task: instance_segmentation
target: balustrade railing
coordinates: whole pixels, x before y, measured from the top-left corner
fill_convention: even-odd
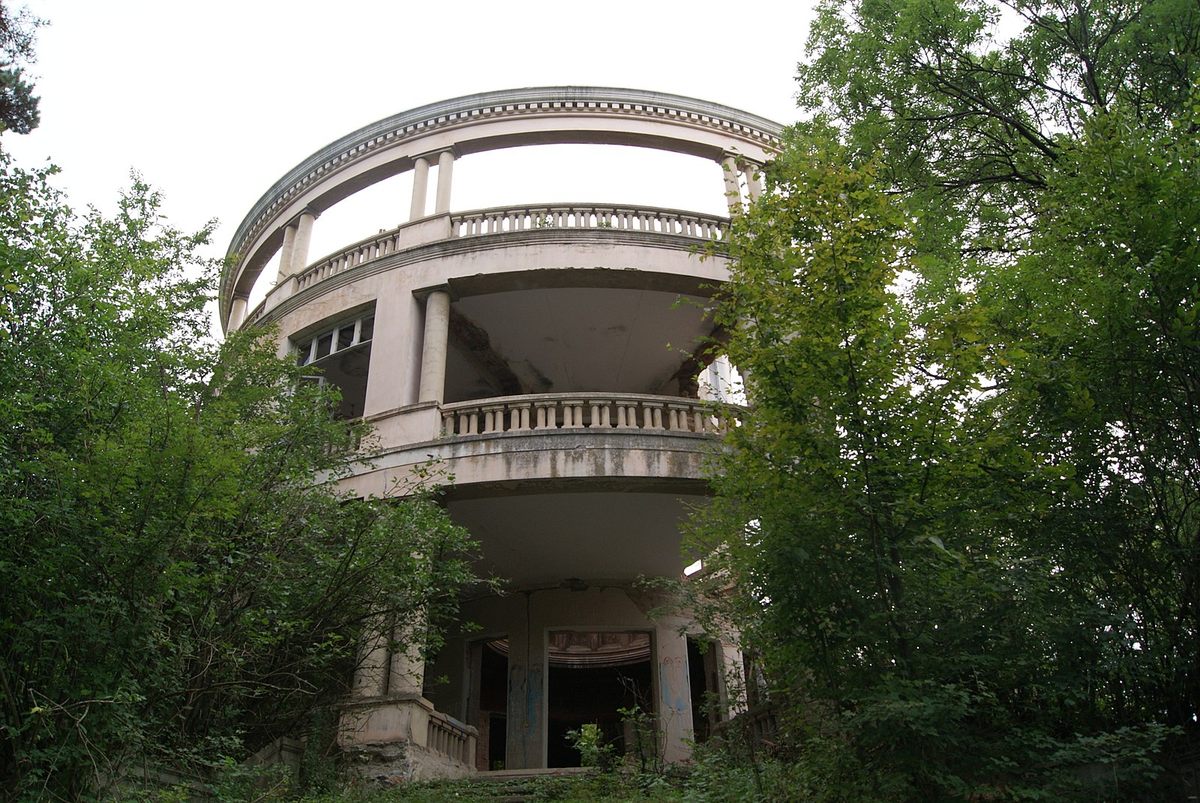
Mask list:
[[[296,276],[297,290],[302,290],[329,277],[360,265],[402,250],[401,242],[403,225],[356,243],[339,253],[328,256]]]
[[[637,394],[586,393],[559,393],[490,398],[442,405],[442,433],[445,437],[494,434],[506,432],[587,429],[631,429],[712,435],[722,435],[730,424],[731,408],[706,401],[684,398]]]
[[[725,241],[729,220],[719,217],[663,208],[586,205],[545,205],[477,210],[451,214],[451,238],[458,238],[545,229],[611,230],[673,235],[707,241]],[[295,291],[301,291],[335,275],[403,250],[412,243],[405,243],[406,224],[362,240],[337,253],[327,256],[296,275]]]
[[[464,764],[473,764],[475,759],[474,752],[474,730],[439,712],[434,711],[429,714],[426,747]]]
[[[725,240],[728,222],[724,218],[661,208],[641,207],[620,207],[596,205],[551,205],[547,206],[487,209],[459,213],[452,216],[454,236],[462,237],[546,229],[587,229],[633,231],[682,236],[705,240]]]

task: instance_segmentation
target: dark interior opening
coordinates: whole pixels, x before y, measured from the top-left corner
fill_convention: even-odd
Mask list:
[[[716,666],[715,644],[703,642],[688,636],[687,640],[688,664],[694,739],[698,744],[709,739],[713,727],[719,720],[718,680]]]
[[[571,631],[552,633],[549,654],[547,767],[576,767],[581,765],[581,757],[568,737],[568,733],[590,723],[599,726],[605,743],[615,745],[618,755],[626,751],[626,732],[619,709],[638,708],[652,712],[652,680],[648,632],[584,633]]]
[[[354,419],[363,416],[374,324],[373,313],[364,316],[344,323],[333,329],[296,341],[297,363],[302,366],[312,366],[320,370],[309,375],[306,379],[339,388],[341,400],[334,414],[337,419]]]
[[[499,642],[487,642],[482,645],[479,656],[480,679],[479,694],[479,718],[476,724],[480,737],[477,759],[477,768],[481,770],[501,770],[506,768],[507,728],[507,689],[508,657],[498,649]]]
[[[318,363],[324,371],[324,378],[327,383],[338,387],[341,394],[341,401],[334,415],[339,419],[344,420],[359,418],[363,415],[371,348],[369,342],[338,353]]]

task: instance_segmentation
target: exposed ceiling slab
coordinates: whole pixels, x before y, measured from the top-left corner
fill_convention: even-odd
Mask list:
[[[487,335],[487,346],[517,378],[524,393],[589,391],[675,394],[679,369],[712,333],[714,326],[708,310],[712,300],[703,297],[662,291],[621,288],[559,288],[531,289],[467,297],[454,302],[454,311]],[[471,351],[473,345],[453,338],[447,372],[447,399],[453,401],[504,394],[502,382],[480,370],[481,359]]]
[[[703,507],[708,500],[704,495],[621,491],[585,492],[557,492],[449,499],[447,507],[453,521],[466,527],[481,544],[482,557],[477,570],[509,580],[515,587],[559,583],[572,578],[634,579],[638,576],[677,576],[686,564],[681,554],[681,530],[690,511]]]

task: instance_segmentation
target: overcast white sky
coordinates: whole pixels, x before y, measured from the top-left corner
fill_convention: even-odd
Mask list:
[[[133,168],[164,194],[166,214],[177,227],[193,230],[212,217],[220,221],[211,256],[223,255],[234,229],[258,197],[288,169],[325,144],[370,122],[426,103],[487,90],[546,85],[594,85],[651,89],[712,100],[786,123],[796,121],[793,74],[803,53],[811,2],[670,2],[420,2],[217,0],[186,2],[118,0],[28,0],[29,9],[49,23],[38,32],[36,75],[43,123],[29,136],[4,134],[3,145],[25,166],[51,160],[64,170],[59,182],[78,208],[90,203],[109,210]],[[561,147],[533,155],[511,151],[465,158],[456,166],[453,209],[543,201],[614,201],[719,211],[723,205],[720,168],[683,157],[629,154],[629,149]],[[407,190],[400,179],[324,214],[314,230],[313,257],[402,221],[408,210]]]

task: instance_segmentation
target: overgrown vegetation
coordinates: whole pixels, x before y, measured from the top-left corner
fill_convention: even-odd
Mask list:
[[[22,171],[0,156],[0,536],[5,544],[0,569],[0,797],[77,800],[106,792],[134,762],[204,768],[240,760],[277,736],[303,733],[315,711],[341,695],[354,668],[356,644],[365,625],[419,609],[430,627],[425,644],[435,648],[439,626],[454,609],[455,590],[471,578],[465,556],[472,544],[419,487],[397,489],[405,500],[350,501],[334,489],[365,430],[333,420],[331,392],[299,380],[299,368],[275,357],[273,338],[232,337],[221,347],[211,343],[206,309],[217,267],[196,257],[209,232],[185,235],[162,223],[156,194],[137,181],[112,219],[93,212],[77,218],[47,183],[47,171]]]
[[[813,120],[788,131],[784,153],[767,169],[765,195],[735,224],[730,246],[734,266],[721,313],[732,361],[745,371],[751,410],[729,438],[733,451],[716,466],[717,504],[697,526],[694,546],[707,559],[707,590],[761,661],[782,726],[778,757],[806,800],[1178,798],[1180,781],[1165,772],[1171,750],[1194,749],[1200,705],[1200,246],[1200,94],[1200,10],[1194,2],[823,2],[800,75],[801,99]]]
[[[689,586],[710,604],[705,620],[736,628],[762,670],[760,694],[778,725],[765,742],[728,730],[698,749],[689,775],[669,775],[639,734],[634,765],[584,776],[520,781],[526,799],[848,800],[1175,799],[1184,791],[1173,756],[1196,750],[1200,694],[1200,264],[1200,9],[1194,1],[825,0],[798,78],[809,121],[789,131],[762,198],[732,225],[733,274],[720,313],[752,404],[713,475],[718,497],[691,537],[707,568]],[[226,768],[219,794],[283,799],[301,792],[238,767],[237,759],[281,734],[329,730],[327,704],[342,693],[363,628],[409,610],[422,610],[430,648],[469,572],[462,557],[472,544],[418,488],[397,489],[406,501],[349,502],[332,490],[363,431],[330,418],[330,397],[254,338],[211,345],[204,310],[215,268],[195,256],[208,232],[187,236],[161,223],[155,195],[138,182],[113,218],[73,215],[39,171],[20,171],[0,156],[0,663],[0,796],[75,800],[108,793],[135,760]],[[0,15],[0,83],[16,91],[17,119],[0,113],[12,130],[36,125],[36,102],[14,65],[31,57],[30,21]],[[309,800],[458,799],[484,796],[484,785],[473,782],[317,792]],[[302,786],[334,790],[336,774],[314,739]],[[617,764],[595,729],[576,736],[588,763]]]

